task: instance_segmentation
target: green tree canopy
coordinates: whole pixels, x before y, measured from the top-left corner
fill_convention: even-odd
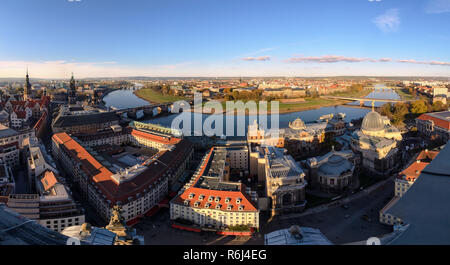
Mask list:
[[[421,114],[426,113],[428,109],[426,104],[425,101],[421,100],[417,101],[416,101],[411,104],[411,113],[416,114]]]

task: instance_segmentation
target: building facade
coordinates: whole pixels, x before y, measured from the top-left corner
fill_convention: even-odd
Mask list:
[[[416,119],[416,123],[418,131],[420,134],[432,140],[440,140],[445,143],[450,140],[450,111],[431,113],[423,114]]]
[[[334,150],[323,156],[311,158],[306,161],[307,172],[306,177],[310,187],[328,193],[342,193],[349,190],[351,188],[354,176],[357,171],[357,165],[359,165],[359,161],[357,161],[357,157],[351,150],[341,151],[336,151]]]
[[[305,190],[307,183],[303,169],[300,166],[291,156],[287,154],[285,149],[271,147],[267,147],[265,153],[265,162],[266,196],[271,199],[271,209],[272,215],[303,211],[306,205]]]
[[[170,203],[170,220],[187,220],[201,227],[212,227],[218,230],[240,226],[259,229],[259,211],[256,204],[257,200],[256,193],[251,192],[243,183],[225,181],[227,172],[226,163],[226,150],[213,148],[204,157],[199,167],[190,180]]]
[[[53,136],[53,154],[78,186],[88,201],[97,212],[99,216],[105,220],[110,220],[112,206],[118,205],[122,207],[124,219],[129,223],[136,222],[167,196],[170,183],[182,175],[193,154],[192,146],[186,140],[175,138],[170,138],[174,145],[172,149],[164,149],[158,150],[142,161],[132,159],[131,165],[117,160],[111,161],[112,156],[102,157],[95,153],[91,143],[96,139],[90,139],[91,147],[82,145],[65,133],[60,133]],[[125,129],[130,132],[127,144],[140,143],[134,147],[153,149],[157,145],[165,146],[168,140],[147,132],[133,133],[134,129]],[[159,143],[146,145],[150,138],[152,142],[159,141]],[[112,148],[106,150],[112,152]]]
[[[361,129],[356,131],[352,134],[351,147],[353,151],[361,156],[361,168],[364,169],[365,173],[378,177],[387,177],[396,169],[400,166],[399,164],[401,152],[396,144],[402,139],[401,133],[398,129],[391,125],[389,120],[373,110],[364,117]]]

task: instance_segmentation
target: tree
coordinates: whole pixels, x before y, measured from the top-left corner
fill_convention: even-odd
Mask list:
[[[381,114],[390,118],[392,117],[392,104],[390,103],[386,103],[388,104],[384,104],[380,109]]]
[[[436,111],[442,111],[446,109],[446,105],[444,105],[441,101],[437,101],[433,103],[432,106],[432,111],[438,112]]]
[[[425,101],[421,100],[417,101],[416,101],[411,104],[411,112],[414,114],[421,114],[426,113],[428,109],[427,108]]]
[[[396,103],[394,106],[394,112],[392,116],[393,116],[393,123],[397,125],[402,123],[404,121],[405,117],[405,115],[409,112],[407,104],[403,103]]]

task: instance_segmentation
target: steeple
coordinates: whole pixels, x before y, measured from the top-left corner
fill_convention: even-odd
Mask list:
[[[70,82],[70,87],[68,93],[68,98],[69,104],[76,104],[76,85],[73,73],[72,72],[72,76]]]
[[[28,68],[27,69],[26,76],[26,80],[24,86],[24,100],[32,99],[31,98],[31,84],[29,79],[29,75]]]

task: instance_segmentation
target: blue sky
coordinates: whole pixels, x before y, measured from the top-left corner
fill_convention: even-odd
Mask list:
[[[313,76],[336,75],[429,75],[450,76],[450,0],[313,0],[94,0],[70,1],[66,0],[2,0],[0,7],[0,77],[22,77],[26,67],[30,67],[30,74],[36,77],[53,78],[67,77],[73,71],[79,77],[146,75],[144,76]]]

